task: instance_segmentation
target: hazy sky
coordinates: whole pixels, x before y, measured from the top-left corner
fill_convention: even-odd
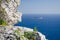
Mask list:
[[[24,13],[60,13],[60,0],[21,0],[21,5],[19,6],[19,10],[23,12]]]

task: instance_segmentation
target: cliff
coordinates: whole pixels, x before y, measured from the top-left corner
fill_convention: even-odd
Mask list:
[[[18,26],[8,26],[4,27],[0,26],[0,40],[6,40],[4,39],[8,40],[47,40],[45,36],[46,35],[44,35],[41,33],[37,31],[34,31],[34,29],[24,27]],[[34,38],[35,38],[36,39],[34,39]]]
[[[5,20],[7,25],[12,25],[16,23],[21,21],[21,16],[22,16],[21,12],[17,11],[18,5],[19,7],[20,0],[0,0],[0,19],[4,20],[4,22]]]
[[[21,22],[22,13],[18,11],[17,10],[18,7],[20,3],[20,0],[0,0],[0,40],[46,40],[45,36],[41,33],[37,31],[35,31],[32,29],[24,27],[18,26],[12,26],[18,22]]]

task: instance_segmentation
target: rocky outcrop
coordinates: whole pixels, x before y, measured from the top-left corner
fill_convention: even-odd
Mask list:
[[[6,21],[7,23],[7,25],[12,25],[16,23],[21,21],[21,16],[22,16],[21,12],[17,11],[17,9],[20,3],[20,0],[0,0],[0,18]]]
[[[39,32],[37,32],[32,29],[24,27],[18,26],[12,26],[18,22],[21,22],[21,18],[22,16],[21,12],[17,11],[17,9],[20,3],[20,0],[0,0],[0,40],[46,40],[45,36],[41,33]]]
[[[45,36],[46,35],[44,35],[41,33],[40,32],[34,33],[34,30],[29,28],[18,26],[11,26],[1,27],[0,25],[0,28],[3,28],[1,29],[0,30],[0,39],[4,40],[6,39],[7,40],[18,40],[18,39],[22,40],[33,40],[33,37],[36,37],[36,40],[47,40]],[[26,34],[26,33],[30,33],[32,34],[28,35],[27,36],[30,36],[30,38],[29,39],[26,37]],[[25,36],[23,36],[24,34]],[[9,27],[11,28],[8,28]],[[2,39],[2,38],[3,38],[4,39]]]

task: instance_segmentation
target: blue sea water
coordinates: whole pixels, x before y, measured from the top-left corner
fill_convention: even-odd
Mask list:
[[[34,28],[36,26],[39,32],[43,33],[46,37],[48,40],[60,40],[60,15],[56,14],[23,14],[22,18],[22,22],[20,22],[14,25],[18,26],[22,26],[30,28]]]

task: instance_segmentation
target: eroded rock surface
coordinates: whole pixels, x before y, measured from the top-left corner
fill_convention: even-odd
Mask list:
[[[7,25],[12,25],[20,21],[21,21],[21,16],[22,16],[21,12],[17,11],[17,9],[20,3],[20,0],[0,0],[0,18],[6,21],[7,23]]]
[[[45,35],[42,34],[43,33],[37,32],[36,34],[33,30],[33,29],[27,28],[26,27],[21,27],[21,26],[12,26],[18,22],[21,22],[21,17],[22,17],[22,15],[21,12],[17,11],[17,9],[20,3],[20,0],[0,0],[0,40],[33,40],[34,39],[34,40],[46,40]],[[31,32],[29,33],[29,32]],[[28,38],[28,37],[30,37]],[[27,33],[27,34],[26,33]],[[30,33],[31,33],[31,34]],[[26,35],[25,34],[26,34]],[[35,38],[35,39],[34,38]]]

